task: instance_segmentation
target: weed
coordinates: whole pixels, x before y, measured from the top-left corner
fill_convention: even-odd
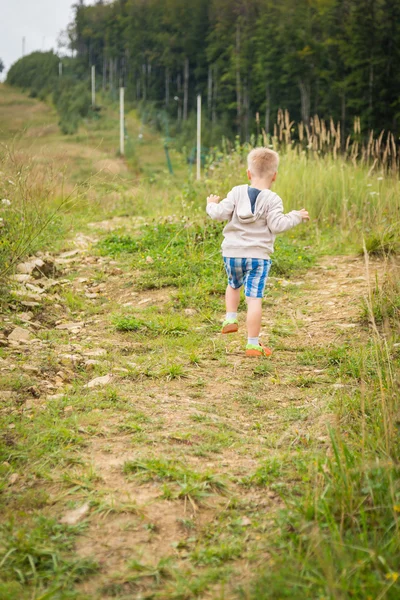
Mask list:
[[[32,522],[18,525],[12,521],[2,524],[0,528],[0,561],[2,572],[3,586],[15,587],[20,584],[38,592],[55,592],[61,589],[72,590],[74,583],[84,579],[94,573],[97,569],[97,565],[92,561],[88,559],[73,558],[74,543],[76,536],[81,530],[77,527],[73,528],[58,524],[53,520],[42,517],[35,517]]]
[[[240,557],[243,550],[242,544],[238,542],[234,543],[222,542],[218,545],[214,546],[207,546],[192,553],[191,560],[196,564],[209,566],[225,564],[226,562],[234,559]]]
[[[383,325],[387,322],[392,327],[396,330],[400,321],[400,284],[398,280],[394,280],[393,276],[387,275],[381,286],[377,280],[372,291],[371,298],[363,300],[362,305],[361,318],[362,322],[370,323],[372,317],[376,325]]]
[[[195,502],[200,502],[211,493],[227,493],[227,487],[224,481],[212,474],[207,473],[203,474],[192,471],[180,464],[175,462],[158,459],[149,459],[145,460],[129,461],[124,464],[124,473],[128,475],[132,473],[145,481],[152,480],[158,480],[164,482],[170,482],[176,484],[175,490],[166,484],[163,488],[163,499],[187,499],[194,505]]]

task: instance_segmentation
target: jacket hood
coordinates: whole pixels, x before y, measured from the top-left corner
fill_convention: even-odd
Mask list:
[[[252,223],[259,219],[262,214],[265,210],[265,204],[268,197],[271,192],[270,190],[262,190],[258,196],[256,200],[254,215],[251,210],[251,204],[247,194],[245,198],[241,197],[237,205],[236,210],[237,217],[240,222],[246,224]]]

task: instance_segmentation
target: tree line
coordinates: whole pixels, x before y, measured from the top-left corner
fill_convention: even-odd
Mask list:
[[[185,122],[194,108],[196,94],[201,93],[205,101],[206,114],[211,126],[223,123],[243,140],[262,126],[269,133],[279,108],[287,108],[293,119],[308,123],[313,114],[340,122],[343,131],[349,131],[356,116],[360,116],[363,129],[388,129],[398,133],[400,126],[400,0],[255,0],[119,0],[87,6],[80,0],[75,7],[75,18],[68,28],[69,42],[82,68],[95,65],[104,89],[113,91],[123,83],[130,99],[165,110],[181,122]]]

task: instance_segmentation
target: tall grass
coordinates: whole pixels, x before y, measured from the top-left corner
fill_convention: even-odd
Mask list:
[[[62,237],[66,233],[68,225],[65,216],[75,207],[78,200],[82,200],[81,185],[66,191],[63,173],[48,163],[45,168],[40,162],[11,146],[1,145],[0,150],[0,169],[2,176],[0,182],[0,280],[4,280],[13,270],[17,263],[28,254],[47,247]]]
[[[371,324],[368,344],[356,340],[345,349],[338,349],[335,357],[331,356],[330,363],[350,386],[333,399],[330,408],[338,416],[338,426],[329,428],[330,448],[327,454],[315,455],[314,464],[308,461],[309,481],[299,494],[286,498],[286,507],[277,518],[275,524],[279,532],[278,541],[272,540],[272,568],[264,569],[251,588],[243,597],[260,600],[276,597],[299,600],[319,598],[394,599],[399,597],[400,531],[400,443],[398,434],[400,402],[399,390],[400,356],[398,349],[400,337],[398,267],[388,261],[382,265],[386,270],[382,277],[385,286],[371,285],[363,304],[362,316]],[[367,277],[369,273],[369,257],[365,252]]]
[[[264,139],[260,138],[242,146],[238,144],[232,148],[225,146],[224,151],[214,154],[207,167],[208,180],[207,189],[224,195],[233,185],[245,182],[246,158],[248,152],[256,143],[266,143],[278,150],[281,156],[278,178],[273,188],[283,199],[286,210],[305,207],[309,210],[318,236],[331,232],[329,237],[334,239],[334,248],[341,244],[349,244],[354,248],[362,249],[362,236],[367,239],[367,246],[376,249],[376,253],[397,250],[400,237],[400,184],[398,172],[388,171],[382,162],[369,165],[364,161],[347,160],[345,155],[329,152],[309,151],[300,143]]]

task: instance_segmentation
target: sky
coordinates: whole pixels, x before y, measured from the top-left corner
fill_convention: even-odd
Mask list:
[[[76,0],[0,0],[0,56],[7,70],[14,62],[22,56],[22,39],[25,35],[25,55],[35,50],[48,50],[53,49],[57,52],[57,41],[60,31],[66,28],[72,17],[73,13],[72,6]],[[84,4],[93,4],[94,0],[86,0]],[[4,80],[5,71],[0,76]]]

